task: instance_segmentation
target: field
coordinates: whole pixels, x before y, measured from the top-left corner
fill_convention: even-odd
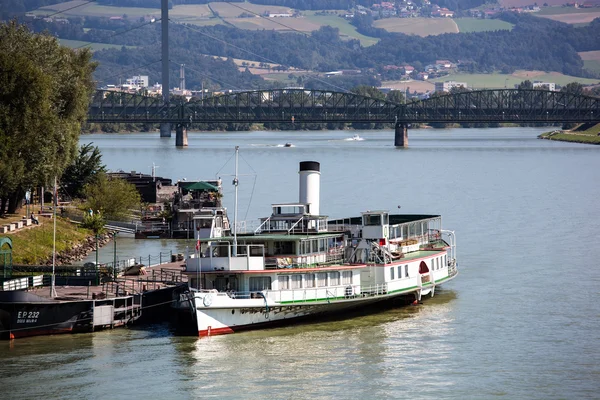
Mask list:
[[[59,39],[60,44],[64,46],[72,48],[89,47],[93,51],[116,48],[114,49],[121,49],[123,46],[121,45],[110,44],[102,43],[91,43],[83,41],[64,39]],[[131,48],[135,48],[135,46],[126,46],[124,47]]]
[[[218,16],[222,18],[237,18],[243,13],[254,13],[262,15],[266,12],[275,13],[291,13],[291,9],[287,7],[266,5],[257,5],[245,2],[246,3],[234,3],[214,2],[207,4],[213,12],[218,13]]]
[[[584,67],[585,69],[593,72],[600,73],[600,51],[589,51],[587,52],[580,52],[578,53],[584,62]]]
[[[538,13],[534,13],[533,15],[571,24],[576,24],[578,25],[590,23],[593,19],[600,17],[600,7],[581,9],[583,8],[565,7],[544,7]]]
[[[471,32],[496,31],[494,30],[511,30],[515,26],[508,22],[497,19],[488,19],[466,18],[458,18],[454,20],[458,27],[460,32],[466,33]]]
[[[455,74],[432,80],[432,82],[440,82],[453,80],[460,82],[466,82],[470,88],[478,89],[493,88],[514,88],[514,85],[518,84],[525,80],[549,82],[553,82],[559,85],[565,85],[571,82],[578,82],[582,84],[596,84],[600,82],[598,79],[589,79],[564,75],[556,72],[532,71],[517,71],[512,74]]]
[[[585,24],[589,23],[596,18],[600,17],[600,11],[591,11],[584,14],[584,13],[557,14],[555,15],[540,15],[540,17],[548,18],[553,20],[570,24]],[[597,8],[593,10],[598,10]]]
[[[600,74],[600,60],[584,60],[584,69],[589,70],[587,71],[595,72],[599,74]]]
[[[395,90],[399,90],[404,91],[408,88],[409,92],[413,93],[415,90],[419,93],[424,93],[434,90],[434,84],[430,82],[426,81],[420,81],[416,80],[414,81],[386,81],[382,82],[382,87],[389,88]]]
[[[295,30],[304,32],[308,32],[319,29],[321,27],[305,18],[264,18],[255,17],[251,18],[224,18],[224,20],[237,28],[251,30],[260,30],[264,29],[268,30],[287,31],[292,32]]]
[[[555,6],[553,7],[542,7],[538,13],[534,13],[534,15],[543,16],[553,15],[568,14],[585,14],[591,11],[600,11],[600,9],[596,8],[579,8],[569,7]]]
[[[407,34],[412,34],[425,37],[431,35],[437,35],[445,33],[458,33],[459,31],[457,24],[451,18],[386,18],[375,21],[374,25],[375,27],[384,29],[390,32],[397,32]]]
[[[126,15],[130,18],[138,18],[144,16],[154,16],[158,18],[160,17],[160,9],[129,7],[122,7],[102,6],[94,3],[90,3],[64,12],[59,15],[68,17],[73,16],[109,17]],[[82,0],[76,0],[42,7],[32,12],[33,14],[43,16],[71,8],[87,2]]]
[[[526,6],[533,5],[535,1],[529,0],[498,0],[498,3],[503,7],[521,7]],[[537,4],[541,4],[545,3],[551,6],[561,6],[569,1],[566,0],[545,0]]]
[[[347,38],[350,39],[358,39],[363,46],[369,46],[377,43],[379,39],[363,35],[357,32],[355,27],[352,25],[345,19],[336,15],[313,15],[316,13],[309,11],[304,11],[305,18],[320,26],[330,25],[331,26],[339,29],[341,39]]]

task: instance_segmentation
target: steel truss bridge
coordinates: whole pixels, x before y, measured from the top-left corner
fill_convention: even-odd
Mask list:
[[[399,144],[399,135],[406,135],[406,127],[412,123],[495,123],[508,122],[538,123],[593,122],[600,123],[600,98],[555,91],[507,89],[469,91],[445,94],[403,104],[371,98],[356,94],[321,90],[293,89],[276,89],[239,92],[213,96],[200,100],[188,101],[173,99],[166,105],[162,98],[109,91],[96,91],[91,100],[87,121],[91,123],[171,123],[182,129],[194,123],[321,123],[327,122],[346,123],[394,123],[396,127],[396,145],[405,146],[405,142]]]

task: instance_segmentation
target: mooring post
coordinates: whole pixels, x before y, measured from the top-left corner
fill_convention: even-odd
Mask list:
[[[187,129],[185,125],[183,124],[178,124],[176,128],[176,147],[187,147],[188,145],[188,140]]]
[[[399,147],[406,148],[408,147],[408,129],[406,124],[400,122],[396,122],[395,127],[395,147]]]

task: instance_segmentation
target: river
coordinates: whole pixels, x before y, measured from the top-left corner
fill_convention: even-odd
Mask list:
[[[270,203],[298,201],[298,161],[312,160],[321,162],[321,212],[333,218],[356,215],[368,209],[388,209],[393,212],[442,214],[444,228],[456,230],[459,276],[422,304],[348,319],[206,338],[174,336],[167,324],[86,334],[28,338],[0,344],[0,385],[4,398],[84,398],[158,398],[281,399],[506,398],[510,399],[599,398],[600,385],[600,280],[598,234],[600,147],[535,139],[544,128],[410,130],[408,149],[394,149],[392,131],[247,132],[243,133],[189,133],[189,148],[176,149],[173,138],[159,138],[157,133],[82,135],[79,142],[97,144],[109,169],[149,173],[154,162],[158,176],[187,180],[223,178],[225,205],[233,211],[233,146],[240,145],[239,219],[251,221],[270,213]],[[117,257],[157,255],[162,251],[184,252],[190,241],[117,239]],[[115,249],[110,245],[100,251],[99,257],[112,261]],[[344,140],[356,133],[363,137],[363,141]]]

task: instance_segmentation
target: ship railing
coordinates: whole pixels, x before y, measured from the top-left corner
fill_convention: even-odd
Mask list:
[[[214,289],[190,289],[194,292],[205,293],[212,293],[218,296],[227,296],[232,299],[257,299],[265,297],[271,302],[286,303],[300,303],[320,301],[327,301],[327,302],[367,297],[374,297],[388,295],[388,288],[387,284],[381,284],[370,286],[362,286],[358,284],[343,284],[335,286],[330,286],[306,288],[299,288],[275,290],[268,289],[245,292],[230,290],[222,291],[218,291]]]
[[[344,264],[344,253],[343,248],[333,248],[325,253],[318,253],[299,256],[283,255],[265,257],[265,269],[304,268],[324,267],[336,264]]]
[[[115,280],[102,283],[102,292],[107,294],[112,294],[116,297],[120,297],[125,296],[141,294],[142,291],[137,289],[135,280],[123,279],[119,279]]]
[[[140,225],[136,224],[135,229],[136,232],[144,232],[148,233],[157,232],[162,232],[169,231],[170,226],[168,222],[152,221],[143,221],[139,224]]]
[[[34,276],[31,276],[20,278],[13,279],[4,281],[0,287],[0,291],[10,291],[26,289],[38,286],[42,286],[48,283],[48,279],[43,275],[38,275]]]
[[[441,234],[443,239],[449,244],[449,250],[448,255],[450,259],[455,260],[456,260],[456,236],[454,231],[446,230],[441,230]]]
[[[449,276],[453,276],[457,274],[457,264],[456,259],[449,259],[448,262],[448,274]]]
[[[350,299],[361,297],[369,297],[382,296],[388,294],[388,289],[387,284],[381,284],[370,286],[365,286],[349,284],[344,284],[336,286],[330,286],[307,288],[301,288],[274,290],[265,290],[263,293],[268,299],[275,302],[292,303],[298,303],[320,301],[325,301],[329,302],[334,301]]]

